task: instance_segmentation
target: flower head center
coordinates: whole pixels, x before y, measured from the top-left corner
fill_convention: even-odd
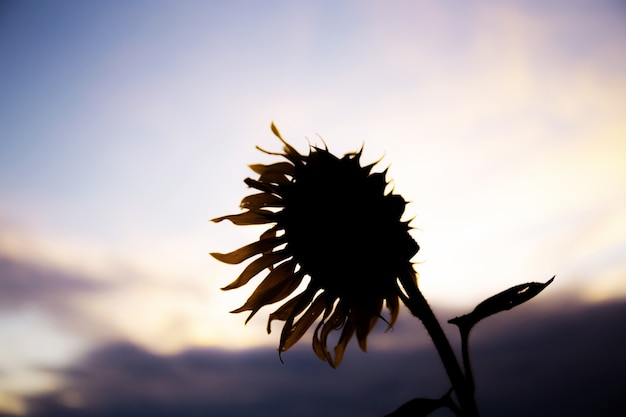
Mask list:
[[[379,285],[389,285],[393,280],[384,280],[386,276],[394,276],[398,273],[389,266],[403,265],[417,252],[417,246],[407,233],[408,226],[400,220],[405,204],[404,198],[396,195],[385,195],[386,182],[383,174],[369,174],[369,167],[360,167],[357,156],[347,155],[340,159],[326,151],[314,148],[307,163],[296,167],[294,179],[285,193],[284,225],[290,248],[305,270],[328,285],[332,282],[340,293],[353,287],[355,283],[367,284],[372,292],[380,291]],[[406,241],[413,242],[407,251]]]

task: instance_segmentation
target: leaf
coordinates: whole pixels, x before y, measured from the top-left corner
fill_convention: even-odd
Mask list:
[[[392,413],[386,415],[385,417],[417,417],[426,416],[430,414],[434,411],[447,405],[443,399],[438,399],[416,398],[404,404]]]
[[[512,287],[489,298],[480,303],[476,307],[471,313],[449,320],[449,322],[458,326],[467,332],[479,321],[489,316],[505,310],[509,310],[531,299],[537,295],[555,279],[554,275],[551,279],[544,283],[540,283],[534,282],[522,284]]]

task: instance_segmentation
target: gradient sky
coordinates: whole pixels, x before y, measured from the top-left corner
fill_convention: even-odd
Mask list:
[[[462,310],[513,284],[558,277],[541,298],[599,303],[626,297],[626,21],[626,7],[622,1],[490,1],[473,2],[357,1],[5,2],[0,7],[0,358],[0,409],[22,410],[21,395],[55,388],[57,380],[41,368],[65,365],[104,343],[120,339],[164,355],[195,347],[237,348],[276,345],[276,335],[266,336],[262,317],[243,327],[243,316],[229,314],[250,292],[224,293],[218,290],[237,276],[241,268],[218,264],[207,252],[232,250],[256,238],[261,230],[209,223],[208,219],[235,212],[247,189],[241,180],[252,174],[247,164],[274,160],[254,148],[281,149],[269,128],[271,120],[300,152],[323,139],[335,154],[357,150],[364,144],[364,161],[381,160],[380,170],[388,167],[397,192],[413,203],[406,209],[422,249],[416,257],[422,290],[433,305]]]

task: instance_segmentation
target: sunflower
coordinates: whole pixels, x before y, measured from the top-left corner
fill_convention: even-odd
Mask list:
[[[259,192],[243,198],[241,202],[242,213],[215,218],[214,222],[228,220],[237,225],[271,224],[270,228],[260,235],[259,240],[229,253],[211,253],[217,260],[230,264],[238,264],[254,257],[235,281],[222,289],[229,290],[241,287],[266,269],[267,274],[244,304],[232,313],[251,311],[246,323],[264,306],[284,301],[269,317],[266,331],[271,332],[271,323],[275,320],[284,321],[279,344],[279,354],[288,350],[317,322],[313,336],[313,350],[318,357],[336,368],[341,361],[348,343],[355,333],[361,350],[366,351],[367,337],[379,319],[384,305],[389,310],[389,319],[384,319],[391,328],[399,315],[399,299],[406,300],[406,286],[416,287],[417,275],[410,260],[420,248],[409,234],[409,221],[401,221],[406,202],[400,195],[387,192],[386,171],[372,173],[373,164],[360,166],[361,151],[347,154],[340,158],[319,147],[311,146],[308,155],[303,155],[285,141],[272,122],[271,130],[284,145],[282,153],[269,152],[257,147],[261,152],[282,157],[282,161],[267,165],[256,164],[249,167],[260,177],[244,179],[246,184]],[[328,348],[328,337],[332,331],[340,331],[332,356]]]

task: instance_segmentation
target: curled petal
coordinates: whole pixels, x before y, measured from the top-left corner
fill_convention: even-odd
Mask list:
[[[283,139],[280,133],[272,121],[271,128],[272,132],[278,137],[284,145],[285,156],[289,159],[294,162],[302,160],[303,156],[292,146]]]
[[[220,253],[210,253],[213,257],[222,262],[230,264],[237,264],[253,256],[269,250],[285,242],[286,238],[283,236],[270,238],[257,241],[240,248],[232,252],[224,254]]]
[[[349,341],[352,337],[355,331],[355,326],[353,318],[349,317],[346,322],[338,342],[334,350],[335,354],[334,362],[329,362],[332,367],[335,368],[341,363],[345,350]]]
[[[266,254],[257,259],[256,259],[247,266],[237,279],[230,284],[222,288],[222,290],[229,290],[240,287],[246,284],[255,276],[266,268],[268,268],[290,256],[290,254],[282,251],[277,251],[277,252]]]
[[[313,343],[313,347],[314,351],[320,359],[328,362],[332,367],[333,360],[327,347],[327,338],[331,331],[337,330],[344,326],[346,319],[346,312],[341,303],[339,303],[326,322],[323,321],[318,325],[314,334]],[[318,338],[318,333],[321,328],[321,333]]]

